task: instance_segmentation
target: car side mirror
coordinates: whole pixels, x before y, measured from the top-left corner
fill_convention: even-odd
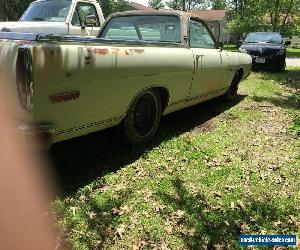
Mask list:
[[[85,18],[85,26],[90,27],[95,27],[97,24],[97,17],[94,15],[87,15]]]
[[[291,45],[291,41],[286,41],[284,45],[287,46]]]
[[[244,42],[245,41],[241,39],[239,40],[238,41],[238,46],[241,46]]]

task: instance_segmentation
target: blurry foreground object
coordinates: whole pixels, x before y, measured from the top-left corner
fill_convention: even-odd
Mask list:
[[[9,100],[7,92],[0,86],[0,176],[0,249],[21,250],[44,250],[56,248],[54,237],[50,231],[52,227],[50,219],[45,215],[48,207],[50,194],[48,191],[49,183],[46,182],[46,177],[51,180],[53,175],[49,175],[39,156],[33,156],[33,150],[27,150],[23,143],[19,143],[19,138],[17,134],[16,124],[14,123],[12,111],[13,107],[13,100]]]

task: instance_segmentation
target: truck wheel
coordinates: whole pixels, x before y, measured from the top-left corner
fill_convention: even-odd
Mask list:
[[[240,82],[242,77],[242,73],[239,71],[238,70],[235,74],[230,86],[226,93],[225,92],[224,98],[225,100],[230,101],[236,99],[238,95],[238,85]]]
[[[136,98],[131,105],[124,120],[124,125],[125,135],[128,142],[133,144],[137,144],[146,142],[152,139],[157,131],[160,122],[161,114],[161,99],[158,91],[154,90],[146,90],[136,97]]]

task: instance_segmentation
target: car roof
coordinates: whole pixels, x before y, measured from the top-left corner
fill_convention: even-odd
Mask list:
[[[185,36],[188,34],[188,25],[187,25],[189,18],[194,18],[199,20],[207,25],[207,22],[199,17],[199,16],[191,12],[182,11],[174,10],[151,10],[147,11],[134,10],[130,11],[127,11],[114,13],[107,17],[106,22],[104,23],[104,27],[108,21],[112,18],[114,17],[118,17],[136,15],[164,15],[168,16],[173,15],[180,17],[182,19],[182,23],[186,25],[184,25],[182,26],[183,30],[182,29],[184,37]]]
[[[130,11],[117,12],[110,15],[111,16],[122,16],[139,15],[171,15],[186,16],[190,16],[199,17],[191,12],[188,12],[176,10],[152,10],[146,11],[136,10],[132,10]]]
[[[265,35],[270,34],[275,34],[280,35],[280,33],[276,32],[251,32],[248,34],[267,34]]]

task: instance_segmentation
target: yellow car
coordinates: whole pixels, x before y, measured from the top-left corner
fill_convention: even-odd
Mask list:
[[[151,139],[157,131],[161,116],[222,95],[230,99],[236,98],[239,82],[250,74],[252,59],[248,54],[223,51],[204,21],[189,13],[176,11],[156,11],[150,12],[130,11],[111,15],[104,24],[97,38],[14,33],[0,33],[0,60],[1,72],[5,71],[10,85],[16,88],[22,113],[30,114],[29,118],[23,119],[19,128],[26,135],[38,134],[43,136],[49,144],[80,136],[122,123],[127,138],[130,143],[142,143]]]

